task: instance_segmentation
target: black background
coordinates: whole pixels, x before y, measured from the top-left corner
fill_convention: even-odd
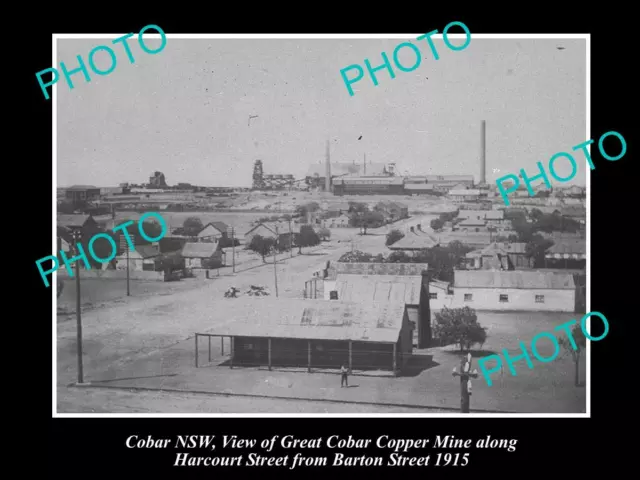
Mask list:
[[[48,448],[50,473],[70,478],[151,476],[174,477],[268,474],[314,475],[315,469],[254,468],[228,469],[208,467],[172,468],[176,450],[126,449],[124,440],[132,434],[171,438],[178,434],[236,435],[260,440],[277,434],[313,438],[337,434],[371,439],[384,434],[399,438],[431,438],[449,434],[461,438],[516,438],[520,441],[514,454],[502,449],[472,450],[467,467],[408,467],[406,473],[437,478],[474,474],[510,476],[543,475],[556,478],[584,473],[598,473],[628,464],[631,443],[636,443],[634,432],[628,429],[635,420],[636,360],[626,364],[622,358],[630,349],[636,317],[624,318],[636,279],[636,177],[632,174],[635,146],[629,118],[636,117],[632,104],[637,90],[630,85],[634,76],[636,43],[631,37],[631,28],[621,23],[632,14],[607,9],[601,4],[563,9],[536,3],[511,3],[501,7],[485,4],[473,12],[463,7],[438,12],[435,5],[387,4],[374,5],[305,3],[285,7],[270,4],[263,10],[245,3],[233,12],[227,4],[188,5],[183,2],[160,8],[148,4],[136,13],[129,4],[87,4],[81,9],[58,7],[55,21],[47,23],[43,9],[28,35],[28,42],[20,44],[20,59],[10,67],[12,85],[24,92],[4,91],[8,102],[18,101],[15,119],[25,115],[23,122],[12,122],[8,129],[16,132],[7,144],[20,147],[4,163],[25,171],[11,174],[9,188],[23,199],[27,209],[13,226],[5,225],[9,249],[19,249],[13,260],[30,294],[16,293],[27,313],[7,317],[18,326],[18,339],[28,332],[28,346],[15,339],[9,348],[18,348],[20,361],[9,369],[17,383],[8,386],[7,396],[18,409],[26,408],[27,423],[20,427],[27,468],[45,466],[43,448]],[[591,173],[591,310],[605,313],[612,328],[604,341],[591,343],[591,419],[529,418],[419,418],[215,419],[160,418],[52,419],[51,346],[51,291],[44,288],[34,261],[51,253],[50,201],[53,197],[51,175],[51,102],[44,99],[34,73],[51,66],[52,33],[137,33],[144,25],[157,24],[167,33],[422,33],[442,28],[451,21],[463,21],[473,33],[591,33],[591,107],[592,157],[597,168]],[[596,147],[599,136],[614,129],[627,139],[627,155],[615,163],[601,157]],[[321,475],[378,475],[378,469],[332,467]],[[336,81],[341,81],[338,72],[344,65],[336,65]],[[302,454],[331,455],[318,450]],[[446,68],[446,59],[441,59],[437,67]],[[379,474],[397,472],[394,466]],[[617,148],[611,138],[611,153]]]

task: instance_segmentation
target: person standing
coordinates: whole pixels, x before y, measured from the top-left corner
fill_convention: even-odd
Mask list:
[[[348,387],[348,374],[349,372],[347,368],[343,363],[340,370],[341,374],[341,388],[345,386]]]

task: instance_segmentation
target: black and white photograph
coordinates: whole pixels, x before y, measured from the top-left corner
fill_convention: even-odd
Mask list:
[[[446,42],[441,32],[427,39],[410,34],[168,34],[145,33],[146,50],[134,35],[128,41],[130,56],[112,34],[56,34],[53,40],[53,63],[60,77],[48,90],[53,111],[54,246],[57,261],[40,267],[53,296],[53,416],[218,416],[577,417],[590,416],[590,344],[580,320],[589,312],[589,159],[603,133],[590,131],[589,34],[509,35],[466,33],[454,26]],[[106,50],[97,50],[89,66],[88,53],[106,44],[116,53],[117,65],[106,75],[112,61]],[[613,138],[604,145],[613,157],[620,151]],[[84,59],[90,82],[79,67],[78,54]]]

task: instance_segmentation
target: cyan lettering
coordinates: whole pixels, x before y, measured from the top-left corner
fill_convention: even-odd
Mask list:
[[[524,353],[521,355],[511,358],[510,357],[507,349],[503,349],[503,355],[509,367],[510,371],[513,376],[517,376],[516,370],[513,365],[516,362],[520,360],[525,359],[527,364],[530,369],[534,369],[534,366],[526,348],[526,346],[523,342],[519,342],[519,346]]]
[[[587,146],[595,142],[591,139],[588,140],[580,144],[573,147],[572,148],[573,151],[577,151],[578,149],[582,149],[586,159],[588,163],[591,170],[595,170],[595,166],[590,155],[590,153],[587,149]]]
[[[112,41],[112,44],[117,44],[118,42],[122,42],[124,48],[129,60],[131,64],[135,63],[135,61],[129,46],[127,42],[128,39],[134,35],[134,33],[130,33],[130,34],[125,35],[116,39]]]
[[[450,22],[443,30],[443,39],[446,46],[450,49],[455,51],[459,51],[463,50],[470,44],[471,38],[471,33],[467,26],[461,22]],[[453,26],[457,26],[461,27],[464,31],[466,36],[465,43],[461,46],[457,47],[451,44],[447,37],[448,30]]]
[[[139,31],[138,39],[140,46],[146,53],[151,54],[156,54],[162,51],[165,47],[167,43],[167,39],[165,34],[163,30],[159,26],[155,25],[148,25]],[[155,30],[159,32],[162,42],[159,48],[155,50],[148,49],[144,44],[143,33],[150,29]]]
[[[47,278],[47,275],[52,273],[58,270],[59,266],[58,259],[54,256],[48,256],[40,259],[35,262],[41,275],[41,276],[46,288],[50,287],[50,284]],[[50,270],[44,271],[41,264],[49,260],[51,260],[53,264],[53,268]]]
[[[488,385],[488,386],[492,386],[492,381],[489,374],[500,371],[502,364],[502,360],[500,356],[495,354],[491,354],[478,360],[478,364]],[[492,358],[497,359],[497,363],[495,367],[489,370],[485,367],[485,363]]]
[[[573,349],[573,350],[577,350],[578,349],[578,345],[576,343],[574,339],[570,328],[578,322],[574,319],[566,323],[556,327],[553,329],[556,331],[564,330],[568,338]]]
[[[113,232],[117,232],[118,230],[122,230],[130,250],[135,250],[135,247],[132,241],[129,233],[126,229],[129,225],[133,225],[135,223],[132,221],[126,221],[113,229]]]
[[[609,324],[606,318],[602,313],[598,312],[590,312],[585,315],[581,320],[581,328],[586,338],[587,338],[591,341],[599,341],[605,338],[609,331]],[[602,321],[604,325],[604,332],[601,336],[597,337],[592,337],[587,330],[586,323],[587,319],[591,317],[591,316],[595,316],[599,317]]]
[[[559,355],[560,351],[560,346],[556,337],[556,336],[548,332],[542,332],[535,336],[532,340],[531,347],[533,353],[537,360],[543,363],[547,363],[553,361]],[[539,353],[536,346],[537,342],[544,337],[549,338],[554,346],[554,352],[552,356],[547,358],[542,357]]]
[[[107,263],[114,259],[117,253],[117,246],[113,238],[109,234],[105,233],[99,233],[94,235],[89,242],[88,247],[90,255],[97,261],[101,263]],[[105,260],[97,256],[94,250],[94,244],[96,240],[101,238],[107,239],[112,249],[111,254]]]
[[[167,232],[167,226],[164,220],[161,215],[155,212],[148,212],[143,214],[138,221],[138,225],[140,234],[144,240],[151,242],[156,242],[163,238]],[[148,217],[155,217],[160,224],[162,229],[160,235],[154,238],[146,235],[143,228],[144,222]]]
[[[54,68],[48,68],[36,73],[36,76],[39,84],[44,95],[46,100],[51,99],[47,91],[47,87],[52,86],[59,80],[59,76],[58,71]],[[43,75],[48,72],[52,72],[52,80],[48,83],[43,83],[42,78]]]
[[[79,253],[79,255],[70,259],[67,259],[65,252],[61,250],[60,254],[70,277],[74,276],[72,265],[70,264],[80,259],[82,259],[84,263],[87,270],[91,270],[91,266],[82,245],[78,243],[75,247]]]
[[[626,154],[627,146],[626,142],[622,135],[615,131],[611,131],[602,135],[598,143],[598,147],[601,154],[604,158],[610,161],[616,161],[622,158]],[[612,157],[605,153],[603,146],[604,139],[609,136],[615,136],[620,140],[622,147],[621,153],[617,157]]]
[[[70,89],[74,89],[74,86],[69,76],[79,72],[82,72],[85,78],[86,82],[90,83],[91,79],[89,73],[85,64],[80,54],[76,56],[79,62],[80,66],[79,68],[69,71],[68,72],[64,62],[61,62],[60,66],[68,85]]]
[[[535,196],[535,192],[531,186],[532,181],[542,178],[547,187],[548,188],[552,188],[551,184],[547,175],[541,162],[537,162],[536,165],[539,169],[541,173],[530,178],[528,177],[523,169],[520,170],[520,173],[527,187],[528,193],[529,191],[530,196]]]
[[[497,179],[496,182],[499,191],[504,201],[506,206],[509,206],[510,204],[507,194],[515,192],[518,188],[520,184],[519,178],[513,174],[509,174],[504,176]],[[513,180],[513,185],[509,189],[505,190],[503,183],[509,179]]]
[[[117,61],[115,53],[110,47],[106,46],[99,46],[94,48],[90,51],[88,56],[89,64],[90,68],[97,74],[102,76],[110,74],[116,67]],[[99,70],[96,66],[94,60],[94,56],[97,52],[103,50],[107,52],[111,58],[111,66],[108,70],[104,71]]]
[[[418,40],[426,39],[433,55],[435,60],[439,60],[439,56],[432,39],[431,36],[432,36],[438,33],[437,29],[420,36],[419,36],[415,39]]]
[[[559,152],[552,156],[550,160],[549,167],[550,172],[553,177],[560,182],[566,182],[574,178],[577,173],[577,164],[575,160],[569,153],[563,152]],[[571,163],[572,167],[572,172],[568,177],[564,178],[558,176],[554,169],[554,165],[556,160],[562,157],[567,157]]]
[[[387,56],[385,52],[381,52],[381,55],[384,61],[384,63],[378,67],[372,68],[371,64],[368,59],[363,60],[367,69],[372,79],[374,86],[378,86],[379,83],[375,75],[375,72],[386,68],[389,71],[391,79],[395,79],[395,74],[392,69],[391,65]]]
[[[420,50],[416,46],[411,43],[407,42],[403,42],[398,45],[394,50],[393,55],[394,63],[396,64],[397,68],[404,72],[410,72],[414,70],[420,66],[422,58]],[[412,49],[416,55],[416,60],[413,66],[408,68],[401,65],[398,58],[398,54],[401,48],[408,47]]]
[[[344,82],[349,92],[350,96],[354,96],[354,92],[351,86],[351,84],[355,83],[363,78],[364,74],[364,71],[360,65],[354,64],[340,70],[341,75]],[[358,70],[358,75],[356,78],[349,80],[346,74],[347,71],[354,68]]]

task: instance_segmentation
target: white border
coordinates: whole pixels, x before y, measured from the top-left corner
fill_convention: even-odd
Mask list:
[[[586,347],[586,413],[548,414],[537,413],[517,414],[469,414],[463,415],[459,413],[375,414],[216,414],[137,414],[110,413],[105,414],[71,413],[57,413],[57,295],[57,274],[53,273],[51,282],[52,304],[52,338],[53,342],[52,355],[52,418],[224,418],[228,417],[247,418],[322,418],[330,417],[346,418],[591,418],[591,358],[590,341]],[[424,33],[416,34],[167,34],[166,38],[177,39],[370,39],[413,39]],[[590,100],[591,96],[590,73],[590,34],[472,34],[473,39],[586,39],[586,139],[590,139]],[[52,176],[53,180],[52,221],[54,235],[52,245],[52,251],[57,252],[56,217],[57,187],[57,84],[53,84],[51,93],[52,111]],[[586,179],[586,246],[587,250],[586,273],[587,277],[586,290],[586,311],[591,311],[590,292],[591,267],[590,244],[590,228],[591,198],[590,181],[591,171],[588,169]],[[117,38],[126,34],[52,34],[52,65],[57,65],[57,39],[92,39]],[[447,34],[451,38],[466,38],[465,34]],[[145,33],[149,38],[160,38],[159,34]],[[433,38],[443,38],[440,33]]]

